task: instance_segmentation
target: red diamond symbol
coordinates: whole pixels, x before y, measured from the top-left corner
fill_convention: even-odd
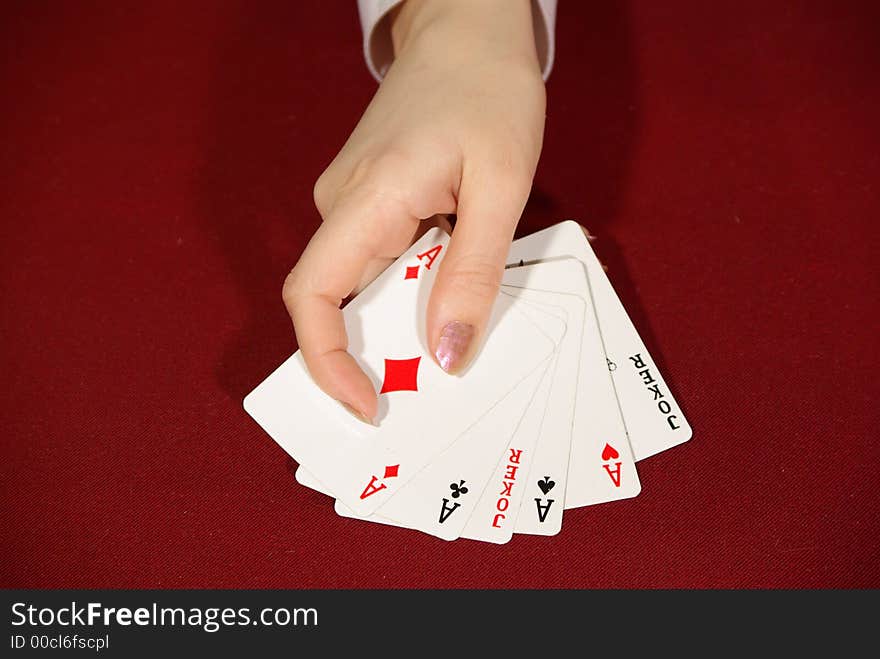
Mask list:
[[[401,360],[389,359],[385,359],[385,372],[383,384],[379,394],[397,391],[418,391],[418,385],[417,381],[418,369],[421,357]]]
[[[397,477],[398,475],[399,463],[398,465],[386,466],[383,478]]]
[[[415,266],[407,266],[406,268],[405,279],[418,279],[418,274],[419,266],[417,265]]]

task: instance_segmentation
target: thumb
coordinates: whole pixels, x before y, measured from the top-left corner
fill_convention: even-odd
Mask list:
[[[458,373],[468,365],[483,340],[486,326],[496,299],[511,241],[531,185],[531,177],[489,176],[463,177],[458,199],[457,219],[448,247],[448,252],[441,263],[431,294],[427,311],[427,334],[430,349],[438,364],[448,373]]]

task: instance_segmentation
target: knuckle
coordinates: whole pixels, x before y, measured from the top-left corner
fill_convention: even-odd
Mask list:
[[[502,272],[500,268],[482,258],[464,258],[454,264],[452,269],[446,273],[446,283],[448,288],[453,296],[469,297],[488,301],[494,299],[501,282]]]
[[[405,153],[399,150],[393,150],[378,155],[364,156],[355,163],[343,183],[334,192],[334,203],[340,206],[352,206],[360,209],[363,214],[374,218],[378,221],[396,221],[408,207],[407,176],[412,169],[411,160]],[[390,230],[394,227],[374,227],[380,230]]]
[[[317,179],[313,187],[313,197],[314,203],[319,212],[322,216],[326,215],[331,205],[332,196],[330,184],[330,170],[326,169]]]
[[[284,280],[282,287],[282,299],[288,311],[292,313],[296,307],[302,291],[301,281],[301,277],[297,267],[294,267],[287,275]]]
[[[393,188],[411,171],[413,159],[407,150],[397,147],[386,149],[380,153],[363,157],[355,164],[345,188],[376,188],[380,189]]]

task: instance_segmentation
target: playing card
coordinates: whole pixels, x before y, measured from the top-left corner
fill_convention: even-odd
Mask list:
[[[446,540],[453,540],[459,536],[510,438],[514,433],[552,357],[536,369],[468,429],[448,448],[404,485],[374,513],[365,517],[359,516],[339,500],[334,508],[339,515],[419,530]]]
[[[471,422],[486,411],[487,391],[494,390],[488,398],[489,407],[516,385],[523,375],[519,369],[503,363],[502,355],[506,353],[508,357],[530,365],[530,372],[547,359],[554,348],[553,334],[542,325],[541,344],[537,347],[528,343],[521,346],[519,340],[528,340],[524,335],[511,328],[506,337],[497,336],[492,329],[481,351],[474,359],[482,361],[488,351],[496,354],[495,365],[472,363],[465,377],[453,378],[436,369],[445,382],[435,387],[427,403],[436,414],[434,423],[413,434],[413,428],[401,428],[401,435],[387,435],[379,446],[364,452],[354,464],[353,474],[359,474],[349,481],[355,484],[368,483],[363,490],[349,491],[348,500],[343,492],[332,489],[338,498],[360,515],[368,514],[385,504],[408,479],[399,479],[386,490],[384,482],[375,480],[385,464],[408,465],[410,477],[453,442],[463,431],[463,418]],[[521,309],[523,305],[511,304],[509,296],[499,294],[495,308],[507,308],[505,322],[531,325],[527,308]],[[481,373],[484,386],[471,386],[468,391],[463,388],[465,378],[475,378],[474,372]],[[357,501],[352,495],[360,491]]]
[[[311,474],[310,474],[306,468],[301,465],[299,465],[294,475],[297,482],[304,486],[331,497],[333,496],[331,492]]]
[[[559,353],[558,349],[552,356],[541,376],[541,383],[508,445],[510,461],[502,461],[497,465],[494,479],[490,483],[500,483],[502,491],[497,498],[489,491],[483,492],[474,509],[483,512],[467,523],[467,538],[489,542],[504,543],[510,540],[524,486],[520,484],[526,478],[526,466],[530,462],[541,428]],[[572,331],[580,338],[583,323],[575,316],[575,328],[568,330],[568,319],[564,308],[537,302],[538,294],[525,301],[537,310],[558,318],[566,323],[566,331]],[[295,477],[299,484],[330,496],[334,495],[301,464],[296,470]],[[387,508],[380,508],[377,512],[363,519],[401,526],[385,516],[391,514]],[[351,509],[337,502],[336,510],[341,516],[358,518]],[[501,288],[514,294],[522,293],[522,288]],[[538,322],[538,318],[533,315],[532,319]],[[486,422],[491,424],[491,418]]]
[[[558,349],[543,374],[538,388],[494,472],[461,533],[461,537],[476,540],[503,544],[511,539],[525,488],[525,482],[528,477],[528,467],[538,441],[548,402],[559,355]]]
[[[687,441],[692,437],[692,431],[621,303],[586,238],[580,225],[569,220],[514,241],[509,252],[508,262],[513,265],[523,262],[540,261],[562,257],[574,257],[585,265],[592,302],[618,403],[622,412],[631,448],[637,461]],[[614,465],[613,451],[609,451],[610,467]]]
[[[469,428],[447,449],[426,466],[373,513],[369,515],[360,515],[340,501],[336,502],[335,511],[342,516],[415,529],[449,540],[457,538],[470,515],[497,463],[500,455],[514,433],[551,359],[541,365]],[[551,337],[557,346],[567,331],[562,309],[540,308],[530,302],[518,306],[523,313]]]
[[[544,385],[548,395],[547,412],[536,423],[533,411],[532,422],[540,425],[531,435],[521,432],[530,426],[529,417],[525,418],[514,438],[522,449],[513,472],[518,478],[517,488],[498,474],[502,467],[496,467],[496,473],[464,531],[465,537],[505,543],[513,530],[514,519],[517,532],[551,535],[561,530],[562,510],[635,496],[640,492],[640,485],[609,375],[592,306],[588,301],[590,293],[583,265],[575,259],[558,260],[506,270],[504,290],[534,304],[552,304],[566,309],[568,331],[558,350],[562,367],[555,367],[552,379]],[[512,496],[492,498],[491,486],[494,481],[499,490]],[[492,505],[505,507],[504,515],[496,520]]]
[[[515,527],[517,532],[553,535],[561,530],[574,419],[585,306],[584,300],[571,295],[509,287],[505,287],[505,291],[511,291],[521,299],[548,303],[548,298],[557,306],[565,310],[568,330],[557,350],[558,355],[550,388],[550,393],[534,450],[521,456],[518,471],[522,475],[526,502],[535,499],[535,506],[519,510]],[[537,270],[545,268],[544,264],[523,267],[509,273],[506,281],[519,285]],[[550,485],[546,492],[539,492],[531,475],[539,472],[545,476]]]
[[[641,487],[606,364],[597,322],[589,298],[590,294],[583,265],[577,259],[561,259],[508,270],[506,291],[515,284],[524,288],[519,295],[527,299],[538,294],[545,303],[552,296],[555,304],[567,307],[570,331],[575,325],[572,316],[580,314],[582,329],[577,338],[572,338],[573,331],[566,335],[569,345],[567,354],[565,339],[559,349],[560,357],[544,423],[565,419],[569,427],[567,432],[560,428],[548,433],[543,427],[526,482],[526,492],[516,523],[516,532],[547,534],[559,533],[562,519],[561,506],[572,508],[632,497],[640,492]],[[572,391],[574,398],[573,411],[569,401],[563,408],[557,393]],[[563,436],[571,443],[567,445],[561,440]]]
[[[351,354],[375,384],[380,402],[376,428],[358,421],[314,384],[298,351],[245,398],[245,409],[291,456],[307,468],[322,485],[359,514],[370,514],[495,403],[547,358],[554,349],[554,342],[517,309],[514,298],[499,294],[487,328],[492,341],[486,341],[468,369],[458,377],[449,377],[435,364],[426,347],[424,314],[431,286],[449,237],[438,228],[430,231],[343,309]]]
[[[447,449],[426,466],[373,513],[369,515],[359,515],[339,500],[335,503],[336,512],[343,516],[420,530],[450,540],[458,536],[491,474],[501,452],[518,426],[545,371],[552,360],[552,355],[469,428]],[[544,331],[558,347],[566,331],[565,312],[561,309],[531,302],[518,304],[518,309]],[[300,478],[310,485],[314,480],[302,467],[298,472]],[[440,498],[439,516],[437,512],[438,491],[446,496]],[[462,479],[466,484],[466,493],[460,490]],[[475,495],[465,497],[465,493]]]

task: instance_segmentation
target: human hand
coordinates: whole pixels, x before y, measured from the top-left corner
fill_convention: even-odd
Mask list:
[[[396,59],[346,144],[314,185],[315,204],[324,220],[284,283],[283,294],[306,365],[318,386],[369,423],[377,414],[377,396],[372,383],[346,351],[348,343],[340,305],[378,275],[425,231],[428,218],[456,213],[457,222],[431,294],[427,310],[427,343],[438,364],[451,374],[465,367],[481,342],[499,286],[510,242],[529,193],[542,144],[545,109],[545,92],[534,41],[530,0],[406,0],[392,18],[392,36]]]

